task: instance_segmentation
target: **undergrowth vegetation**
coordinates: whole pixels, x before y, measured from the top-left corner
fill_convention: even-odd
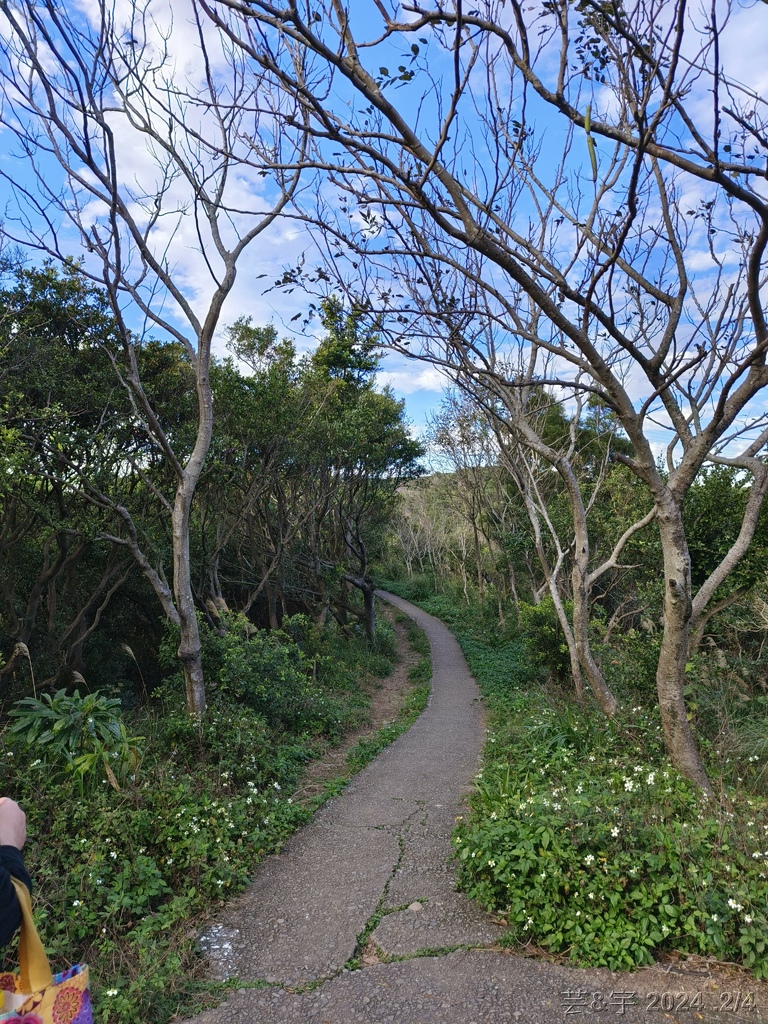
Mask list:
[[[557,682],[559,653],[554,632],[549,660],[540,633],[531,634],[530,615],[519,628],[512,608],[500,626],[497,605],[465,602],[458,592],[434,594],[432,581],[420,577],[386,585],[444,620],[454,631],[485,697],[491,727],[468,818],[458,821],[453,840],[461,888],[508,924],[505,942],[568,957],[578,965],[630,968],[648,963],[673,950],[743,964],[759,978],[768,978],[768,809],[765,732],[766,696],[736,686],[733,666],[720,669],[715,686],[706,657],[689,665],[689,699],[696,729],[713,778],[721,779],[716,799],[708,800],[673,768],[664,754],[659,716],[653,700],[652,657],[642,658],[641,638],[631,633],[600,652],[623,711],[612,724],[588,701],[580,705]]]
[[[291,798],[305,763],[367,719],[369,701],[360,682],[391,671],[396,655],[394,628],[382,619],[375,647],[332,628],[320,630],[302,616],[286,619],[280,634],[257,632],[243,620],[233,620],[224,636],[205,631],[205,658],[213,706],[199,725],[185,712],[182,682],[172,675],[141,710],[121,713],[118,700],[105,694],[61,694],[18,702],[11,724],[0,735],[4,795],[15,797],[27,812],[30,841],[26,858],[35,885],[36,917],[46,946],[57,968],[75,959],[91,963],[97,1021],[130,1024],[165,1021],[177,1011],[201,1008],[217,986],[197,980],[196,934],[224,899],[246,887],[256,864],[311,815],[322,795],[307,807]],[[387,735],[375,737],[378,750],[408,726],[425,702],[425,693],[416,689]],[[365,760],[362,752],[350,764],[355,771]],[[11,967],[17,954],[10,948],[6,960]]]

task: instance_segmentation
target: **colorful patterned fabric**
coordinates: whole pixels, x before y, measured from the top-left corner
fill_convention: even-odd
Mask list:
[[[0,974],[0,1024],[93,1024],[89,987],[88,966],[76,965],[61,973],[52,976],[41,943],[33,922],[29,894],[25,887],[14,880],[23,914],[20,947],[20,971],[16,974]]]

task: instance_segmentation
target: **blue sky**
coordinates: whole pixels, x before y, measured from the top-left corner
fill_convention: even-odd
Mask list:
[[[300,351],[313,346],[313,329],[294,335],[296,315],[304,312],[309,299],[298,290],[289,293],[267,288],[287,266],[294,265],[303,254],[310,264],[318,259],[311,237],[299,220],[279,220],[252,242],[240,264],[238,281],[226,303],[214,350],[216,355],[224,355],[224,329],[238,317],[251,316],[256,324],[274,323],[280,333],[292,334]],[[159,248],[168,253],[184,294],[195,309],[204,313],[211,290],[210,274],[200,250],[190,217],[180,214],[158,224]],[[738,62],[742,77],[764,95],[768,92],[768,67],[764,54],[766,10],[763,4],[743,3],[735,5],[731,26],[722,43],[724,64]],[[422,432],[429,413],[439,405],[444,384],[441,374],[433,367],[389,353],[383,359],[381,381],[392,386],[396,394],[404,398],[408,416],[416,433]],[[171,42],[175,76],[199,76],[195,29],[189,17],[184,18],[185,5],[175,0]],[[151,182],[158,169],[137,133],[121,132],[119,158],[123,177],[151,193]],[[12,158],[10,133],[6,128],[0,141],[0,165],[12,181],[29,180],[25,166]],[[263,182],[246,172],[234,186],[245,204],[267,198]],[[82,242],[75,231],[62,226],[61,250],[77,257],[83,253]],[[433,47],[428,68],[438,81],[451,70],[449,54],[435,52]],[[400,43],[386,43],[390,54],[381,56],[381,62],[394,67],[402,57]],[[354,0],[352,16],[364,24],[370,6],[365,0]],[[134,5],[129,0],[117,0],[116,11],[129,24]],[[154,7],[160,29],[169,8],[164,0],[155,0]],[[84,17],[93,16],[93,0],[75,0]],[[59,170],[49,159],[44,165],[48,178],[54,183]],[[10,203],[6,216],[12,228],[12,198],[6,181],[3,195]],[[547,126],[547,142],[557,154],[557,133]],[[135,309],[127,315],[138,326],[142,320]],[[98,222],[99,212],[86,209],[84,215]],[[756,18],[763,22],[763,29],[756,31]],[[407,108],[409,93],[400,91]],[[171,310],[171,319],[180,324],[179,316]],[[183,198],[176,200],[180,211]]]

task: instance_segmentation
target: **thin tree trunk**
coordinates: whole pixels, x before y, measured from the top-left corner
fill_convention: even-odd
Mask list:
[[[669,497],[664,503],[656,505],[664,564],[664,628],[657,670],[657,688],[663,733],[667,750],[674,766],[711,796],[712,791],[687,716],[684,695],[685,665],[687,661],[689,644],[689,624],[691,612],[691,586],[690,559],[682,521],[681,509]]]
[[[275,630],[279,629],[279,624],[277,608],[278,595],[276,586],[267,585],[265,588],[268,605],[268,609],[269,625],[271,630]]]
[[[376,633],[375,592],[373,585],[368,583],[362,588],[365,614],[364,621],[364,625],[367,641],[371,644],[375,643]]]
[[[474,550],[476,562],[476,567],[479,597],[482,604],[484,596],[484,584],[481,561],[481,552],[478,528],[473,515],[472,524],[474,539]]]
[[[174,576],[173,581],[174,602],[179,618],[180,640],[177,653],[183,670],[187,710],[190,715],[200,719],[206,710],[205,684],[203,674],[201,641],[193,593],[190,566],[189,533],[191,504],[196,480],[190,481],[186,473],[177,488],[172,515]]]
[[[589,569],[589,550],[585,516],[583,507],[579,498],[578,508],[572,500],[572,510],[575,529],[575,546],[572,576],[573,602],[573,632],[579,661],[602,710],[607,717],[612,718],[617,714],[618,703],[605,681],[603,674],[594,659],[589,638],[589,608],[590,604]]]
[[[508,564],[508,580],[511,594],[516,613],[519,615],[519,598],[516,586],[516,576],[514,568],[511,564]]]

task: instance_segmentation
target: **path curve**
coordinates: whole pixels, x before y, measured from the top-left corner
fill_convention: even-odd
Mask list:
[[[227,908],[225,917],[209,931],[208,951],[215,977],[238,979],[245,984],[219,1007],[194,1017],[194,1024],[524,1024],[570,1023],[572,1013],[587,1013],[597,994],[605,1004],[599,1018],[629,1024],[648,1024],[648,993],[709,990],[699,1021],[720,1021],[717,985],[690,973],[649,970],[641,975],[615,975],[606,970],[585,971],[528,960],[493,947],[504,930],[454,888],[454,867],[449,863],[451,830],[477,770],[484,737],[484,715],[477,688],[456,640],[440,621],[400,598],[379,591],[378,595],[413,618],[429,637],[432,656],[432,691],[428,706],[411,728],[390,745],[277,854],[257,866],[253,886]],[[346,970],[343,965],[361,952],[360,937],[364,935],[377,950],[400,961],[376,963],[376,957],[363,957],[364,970]],[[745,1016],[729,1014],[729,1020],[763,1021],[764,1003],[757,1012]],[[270,989],[246,987],[257,979],[272,983]],[[632,992],[634,1001],[617,997]]]
[[[479,909],[453,890],[454,869],[449,863],[451,830],[476,772],[484,737],[484,715],[478,691],[456,639],[440,621],[394,595],[379,592],[379,596],[414,619],[427,635],[431,646],[432,680],[428,705],[413,725],[352,780],[340,796],[327,803],[307,826],[288,841],[280,853],[258,865],[252,887],[226,909],[225,916],[209,932],[206,947],[218,978],[265,979],[294,987],[335,975],[356,952],[359,937],[377,914],[385,915],[371,937],[382,950],[395,955],[465,943],[484,944],[495,941],[500,931]],[[423,909],[391,911],[420,902]]]

